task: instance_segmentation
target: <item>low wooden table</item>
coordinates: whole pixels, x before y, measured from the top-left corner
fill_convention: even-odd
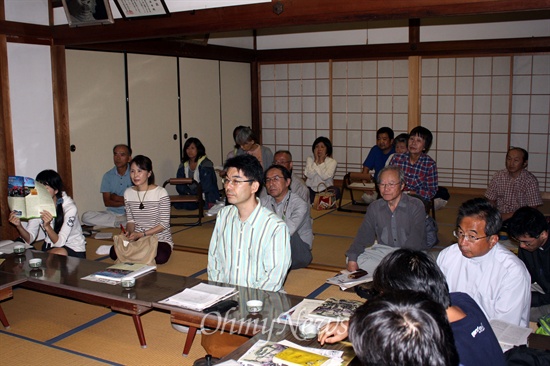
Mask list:
[[[6,273],[0,272],[0,301],[2,301],[13,297],[13,287],[26,281],[26,278],[15,275],[10,273]],[[3,325],[7,330],[10,326],[6,316],[0,304],[0,320]]]
[[[275,326],[274,320],[278,318],[280,314],[290,309],[302,301],[302,297],[287,294],[280,292],[273,292],[236,286],[239,292],[234,298],[239,304],[237,308],[229,311],[221,317],[214,314],[207,314],[171,305],[163,304],[157,302],[153,304],[153,307],[170,311],[171,317],[171,322],[189,327],[189,329],[182,354],[186,356],[189,352],[196,334],[198,328],[208,328],[221,330],[240,335],[252,336],[256,334],[267,330]],[[249,314],[246,307],[246,301],[254,299],[263,300],[263,308],[261,312],[256,314]],[[214,285],[229,286],[213,282],[207,282]]]
[[[113,285],[85,280],[81,278],[106,268],[108,264],[89,260],[63,256],[31,250],[27,250],[24,256],[8,255],[0,268],[0,273],[8,279],[12,276],[24,287],[50,294],[67,297],[89,303],[108,307],[115,311],[131,315],[133,319],[141,347],[146,348],[146,342],[140,316],[153,309],[153,303],[200,283],[198,279],[162,273],[156,271],[137,278],[135,287],[130,290],[125,290],[119,285]],[[37,270],[31,269],[28,265],[29,258],[42,258],[42,267]]]

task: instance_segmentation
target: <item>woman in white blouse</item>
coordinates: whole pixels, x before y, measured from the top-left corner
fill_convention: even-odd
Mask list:
[[[323,136],[319,137],[313,142],[312,147],[313,157],[308,157],[306,163],[304,174],[306,177],[306,185],[308,186],[310,193],[310,203],[313,203],[316,193],[324,191],[328,189],[335,191],[338,199],[340,192],[339,188],[333,186],[333,179],[336,171],[337,163],[332,157],[332,146],[331,141],[327,138]]]
[[[48,191],[56,205],[56,212],[52,213],[45,211],[40,212],[40,218],[30,219],[26,228],[22,226],[21,221],[15,212],[10,213],[9,220],[17,229],[21,237],[26,243],[30,244],[34,242],[38,236],[40,230],[44,233],[45,237],[42,250],[55,254],[82,258],[86,258],[86,241],[83,235],[80,223],[78,217],[77,208],[74,202],[63,190],[63,183],[59,174],[53,170],[44,170],[37,175],[35,181],[44,185]]]

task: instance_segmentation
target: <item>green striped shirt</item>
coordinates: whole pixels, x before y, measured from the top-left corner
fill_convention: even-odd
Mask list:
[[[270,291],[279,291],[282,287],[291,263],[290,238],[287,225],[272,212],[261,206],[258,198],[257,205],[246,221],[242,222],[239,217],[238,208],[233,205],[224,207],[218,214],[209,249],[208,268],[208,280]]]

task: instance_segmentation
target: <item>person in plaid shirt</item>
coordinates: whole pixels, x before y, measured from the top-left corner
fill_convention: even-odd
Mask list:
[[[495,173],[485,193],[485,197],[500,211],[503,220],[507,220],[511,218],[515,211],[520,207],[527,206],[534,208],[543,204],[542,198],[537,179],[534,175],[525,169],[528,164],[528,152],[521,148],[513,147],[507,152],[506,159],[506,168]],[[508,224],[505,221],[504,225]]]
[[[405,175],[406,193],[415,194],[421,196],[423,200],[429,201],[436,195],[438,188],[438,176],[436,163],[431,157],[427,155],[433,139],[432,133],[426,128],[421,126],[417,126],[410,131],[408,145],[409,152],[402,154],[395,154],[390,162],[390,165],[397,165],[402,169]]]

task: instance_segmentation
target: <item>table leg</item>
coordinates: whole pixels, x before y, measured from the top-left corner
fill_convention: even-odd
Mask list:
[[[6,316],[0,304],[0,320],[5,328],[8,329],[10,328],[10,326]]]
[[[197,330],[197,328],[192,326],[189,326],[189,328],[186,339],[185,345],[183,351],[183,356],[187,356],[193,343]]]
[[[147,347],[143,329],[141,321],[140,315],[134,314],[132,316],[136,329],[139,340],[142,348],[146,348]]]

